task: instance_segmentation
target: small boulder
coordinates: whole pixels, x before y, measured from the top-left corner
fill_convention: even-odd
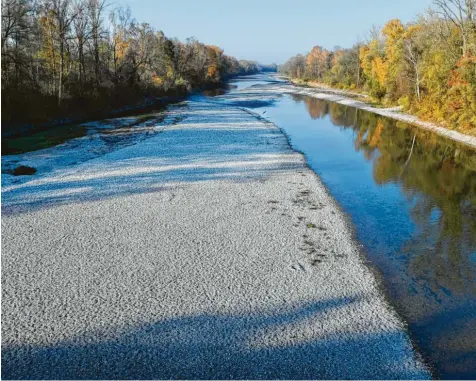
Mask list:
[[[15,176],[28,175],[32,175],[36,173],[37,171],[37,169],[28,166],[20,165],[14,169],[13,174]]]

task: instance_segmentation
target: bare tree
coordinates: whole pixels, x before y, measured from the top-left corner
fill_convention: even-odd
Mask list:
[[[128,9],[112,10],[109,26],[104,25],[103,18],[107,8],[106,0],[2,0],[2,39],[1,43],[2,63],[2,120],[24,120],[26,113],[34,120],[45,120],[51,112],[67,115],[70,111],[74,112],[77,104],[80,109],[87,101],[92,108],[101,108],[101,103],[109,107],[128,98],[135,99],[146,94],[163,93],[180,84],[180,91],[208,83],[217,83],[233,70],[234,74],[246,71],[237,61],[224,57],[220,49],[200,43],[192,38],[183,43],[175,39],[170,39],[147,24],[135,22]],[[36,105],[24,113],[23,104]],[[61,107],[68,96],[70,108]],[[121,96],[115,96],[122,90]]]
[[[76,16],[72,9],[71,4],[72,4],[71,0],[50,0],[45,5],[45,12],[47,15],[51,15],[54,26],[51,30],[58,44],[59,56],[58,81],[57,92],[58,105],[62,103],[63,93],[64,71],[65,65],[65,54],[68,48],[67,46],[68,42],[71,38],[70,33],[72,24]]]
[[[404,40],[404,52],[403,52],[405,60],[410,67],[412,75],[410,77],[414,84],[416,94],[419,102],[421,101],[421,97],[420,82],[421,84],[420,64],[422,57],[422,51],[419,45],[419,29],[416,27],[410,27],[406,33],[406,37]]]
[[[29,26],[27,19],[27,15],[32,12],[33,6],[32,2],[28,0],[2,0],[1,13],[1,27],[2,31],[1,42],[2,49],[15,34],[22,33],[27,33]]]
[[[129,37],[129,32],[134,21],[132,18],[130,8],[126,8],[118,7],[111,11],[109,16],[111,27],[110,39],[113,68],[113,81],[116,86],[121,82],[120,76],[127,61],[123,58],[126,54],[125,42]]]
[[[76,15],[73,22],[74,26],[75,38],[77,46],[78,58],[79,76],[79,80],[81,88],[86,78],[85,51],[85,46],[91,35],[91,30],[87,13],[87,3],[83,0],[77,0],[74,6],[74,11]]]
[[[1,15],[2,21],[1,25],[2,29],[1,43],[2,65],[2,81],[14,80],[15,86],[19,86],[21,81],[26,77],[30,77],[29,73],[24,69],[29,65],[27,52],[33,26],[31,19],[34,12],[34,7],[31,0],[6,0],[2,2]],[[13,73],[9,68],[13,65]]]
[[[469,43],[472,33],[474,33],[476,28],[476,0],[434,0],[434,3],[437,8],[437,13],[444,17],[445,19],[450,21],[457,27],[458,27],[461,33],[463,43],[462,50],[462,54],[465,55],[468,53]]]
[[[88,10],[89,20],[91,27],[91,38],[93,43],[94,68],[96,88],[100,87],[99,86],[100,80],[100,55],[99,50],[100,40],[102,37],[102,14],[106,6],[106,0],[89,0],[88,5]]]

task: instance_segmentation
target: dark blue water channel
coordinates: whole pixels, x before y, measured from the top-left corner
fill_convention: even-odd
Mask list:
[[[332,195],[350,217],[355,227],[356,237],[362,244],[368,260],[378,269],[389,299],[407,323],[412,339],[433,369],[436,377],[476,379],[476,151],[412,126],[354,108],[299,95],[285,95],[272,105],[254,109],[284,130],[294,148],[304,153],[311,168],[317,173]]]

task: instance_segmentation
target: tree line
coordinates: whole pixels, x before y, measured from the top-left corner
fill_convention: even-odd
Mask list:
[[[145,23],[136,22],[128,8],[107,6],[106,0],[2,0],[1,16],[2,20],[1,52],[2,58],[2,123],[27,122],[37,123],[49,121],[51,116],[63,117],[86,112],[92,115],[96,111],[129,105],[134,102],[144,101],[144,95],[155,96],[184,94],[195,88],[217,85],[229,76],[259,72],[260,67],[255,61],[239,61],[235,58],[227,55],[219,47],[204,44],[191,37],[184,42],[169,37]]]
[[[291,77],[307,81],[311,80],[344,89],[354,89],[366,92],[384,105],[400,105],[406,110],[426,119],[435,121],[464,132],[476,135],[476,0],[434,0],[432,8],[412,22],[404,25],[398,18],[387,22],[383,28],[373,27],[366,41],[360,41],[350,48],[337,47],[331,51],[316,45],[307,55],[298,54],[279,67],[279,71]]]

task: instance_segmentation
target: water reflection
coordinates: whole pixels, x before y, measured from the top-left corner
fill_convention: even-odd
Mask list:
[[[476,374],[476,174],[476,153],[470,149],[426,131],[374,114],[353,108],[304,96],[292,95],[295,102],[303,102],[312,120],[328,118],[334,125],[345,131],[352,131],[352,140],[355,151],[362,154],[365,161],[371,164],[374,184],[379,187],[395,187],[398,197],[405,197],[408,219],[395,219],[396,227],[388,221],[376,227],[372,239],[363,234],[359,236],[382,272],[390,295],[399,311],[406,318],[422,351],[433,360],[440,376],[447,378],[474,378]],[[359,213],[381,213],[386,208],[391,210],[396,202],[383,200],[382,204],[366,208],[354,206],[348,208]],[[359,218],[354,218],[358,233],[367,229],[359,224]],[[362,195],[356,195],[354,202],[362,202]],[[345,186],[345,179],[340,179],[340,186]],[[410,233],[398,235],[399,229]],[[390,233],[396,236],[383,238]],[[383,261],[382,256],[389,257]]]

